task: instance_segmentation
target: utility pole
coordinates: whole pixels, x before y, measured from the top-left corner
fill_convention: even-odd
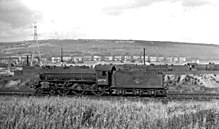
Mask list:
[[[143,53],[144,65],[146,65],[145,62],[145,47],[143,50]]]
[[[64,63],[63,58],[63,48],[61,48],[61,64],[63,67],[63,61]]]
[[[25,65],[29,66],[29,56],[27,54],[26,61],[27,59],[27,64]]]
[[[8,70],[10,70],[11,66],[11,56],[9,54],[8,66]]]
[[[39,65],[41,66],[42,65],[40,52],[39,47],[38,39],[37,28],[37,24],[35,21],[34,26],[34,42],[33,40],[34,44],[33,42],[34,46],[33,44],[33,49],[31,63],[30,65],[33,66],[33,62],[35,57],[38,57]]]
[[[61,48],[61,62],[63,62],[63,48]]]

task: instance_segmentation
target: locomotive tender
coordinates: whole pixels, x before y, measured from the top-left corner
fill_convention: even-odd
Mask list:
[[[166,96],[168,88],[164,84],[164,76],[167,74],[177,74],[200,73],[200,74],[207,73],[218,73],[219,69],[219,65],[211,64],[205,65],[201,65],[194,63],[189,63],[186,65],[151,65],[147,66],[143,65],[97,65],[93,68],[86,67],[82,66],[62,67],[50,67],[41,69],[39,78],[39,82],[34,86],[37,94],[41,94],[46,91],[52,95],[58,93],[62,95],[66,95],[70,93],[80,96],[88,92],[92,92],[94,94],[98,96],[105,94],[115,94],[122,95],[126,94],[143,95]]]

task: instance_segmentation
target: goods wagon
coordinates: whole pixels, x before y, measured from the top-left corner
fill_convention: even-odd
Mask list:
[[[182,71],[187,72],[185,71],[190,71],[190,67],[187,65],[172,65],[168,66],[168,71],[176,71],[177,72],[178,71]]]
[[[130,92],[139,95],[147,94],[148,95],[162,95],[162,96],[166,95],[166,91],[167,89],[163,84],[163,80],[164,76],[163,74],[156,71],[138,70],[128,70],[130,71],[124,70],[118,70],[120,71],[115,71],[113,75],[113,83],[111,89],[116,90],[114,91],[118,94],[125,94],[128,92]]]
[[[212,63],[206,64],[202,64],[192,63],[188,63],[188,65],[190,68],[190,70],[196,70],[211,71],[218,71],[219,69],[219,65],[217,64]]]

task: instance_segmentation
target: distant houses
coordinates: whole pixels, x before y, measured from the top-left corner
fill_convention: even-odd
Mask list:
[[[94,55],[93,57],[93,61],[101,61],[102,59],[100,55]]]
[[[134,55],[133,58],[134,61],[141,61],[141,56],[139,55]]]
[[[72,57],[70,56],[64,56],[63,59],[63,61],[67,62],[72,60]]]
[[[86,61],[84,62],[88,61],[92,61],[92,55],[83,55],[83,61]]]
[[[83,55],[72,55],[68,54],[70,55],[63,55],[62,59],[63,59],[64,62],[69,63],[80,63],[93,62],[97,62],[102,61],[114,63],[113,62],[133,63],[143,63],[145,59],[145,62],[157,63],[168,64],[182,64],[187,62],[190,61],[197,62],[195,61],[199,59],[188,59],[185,57],[169,57],[159,56],[149,55],[145,55],[145,58],[141,55],[101,55],[97,54],[91,55],[87,54]],[[24,62],[26,62],[27,58],[27,55],[19,55],[21,56],[2,57],[0,59],[0,63],[4,63],[8,64],[9,62],[9,60],[17,64]],[[46,63],[49,62],[53,63],[57,63],[61,62],[61,56],[53,56],[51,57],[43,55],[42,57],[41,55],[41,61]],[[31,55],[29,55],[29,61],[31,61]],[[33,60],[37,61],[38,59],[36,58]]]
[[[55,63],[61,62],[61,57],[59,57],[55,56],[57,57],[52,57],[51,60],[54,64]]]
[[[72,58],[74,62],[79,63],[83,63],[83,56],[79,55],[75,56],[72,57]]]
[[[149,58],[148,56],[143,57],[145,56],[141,56],[141,60],[144,61],[144,58],[146,62]]]
[[[15,64],[19,63],[19,62],[21,59],[21,57],[13,56],[10,56],[6,57],[0,57],[0,63],[3,63],[8,64],[9,62],[12,63],[17,63]]]
[[[125,56],[124,57],[124,61],[127,61],[125,62],[130,61],[132,60],[132,56],[127,56],[129,55]]]
[[[179,57],[179,62],[182,62],[180,63],[185,62],[186,62],[186,57]]]
[[[150,56],[150,61],[152,62],[156,62],[157,61],[157,57],[153,56]]]
[[[104,61],[113,61],[113,56],[107,55],[105,56],[104,57]]]
[[[167,57],[166,59],[166,63],[172,63],[173,61],[173,57]]]
[[[63,60],[66,61],[72,60],[73,62],[77,63],[81,62],[94,61],[104,61],[108,62],[119,61],[119,62],[124,61],[125,63],[130,62],[139,62],[143,63],[144,59],[144,57],[139,55],[123,55],[125,56],[119,55],[104,55],[106,56],[98,55],[82,55],[84,56],[76,55],[78,56],[73,56],[63,57]],[[151,62],[163,63],[172,64],[183,63],[187,61],[186,58],[187,57],[172,57],[154,56],[150,56],[146,55],[145,57],[145,61],[147,62]],[[61,61],[60,58],[61,57],[53,57],[51,58],[52,62],[57,62]]]
[[[159,62],[164,62],[164,57],[158,57],[157,60]]]
[[[179,59],[178,57],[174,57],[173,60],[174,63],[178,63]]]
[[[114,61],[122,61],[122,56],[118,55],[116,56],[114,56]]]

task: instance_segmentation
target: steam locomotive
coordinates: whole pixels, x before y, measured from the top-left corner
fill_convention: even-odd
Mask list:
[[[194,63],[189,63],[185,65],[122,65],[96,65],[93,69],[85,66],[59,67],[45,67],[40,70],[38,83],[34,86],[37,94],[48,93],[52,95],[57,94],[66,95],[70,93],[80,96],[88,92],[92,93],[97,96],[100,96],[104,94],[116,94],[120,95],[129,94],[140,95],[166,96],[167,94],[168,87],[164,85],[164,76],[167,74],[173,74],[204,73],[219,73],[219,65],[211,63],[206,65],[202,65]]]

